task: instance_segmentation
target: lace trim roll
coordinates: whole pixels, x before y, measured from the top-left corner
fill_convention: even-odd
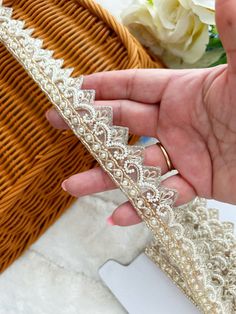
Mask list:
[[[176,191],[164,188],[161,184],[161,168],[144,166],[144,147],[127,145],[129,131],[127,127],[113,126],[113,116],[112,107],[106,106],[94,107],[95,90],[82,90],[83,77],[71,78],[73,69],[62,69],[63,61],[52,58],[54,52],[42,49],[42,41],[31,37],[33,29],[24,29],[24,22],[12,19],[12,9],[1,6],[0,0],[0,40],[19,62],[40,87],[75,134],[128,198],[154,236],[154,246],[147,248],[146,252],[171,278],[204,313],[234,313],[235,307],[235,264],[235,241],[231,228],[219,222],[214,211],[209,211],[202,205],[192,204],[191,210],[188,206],[183,209],[173,208],[177,195]],[[223,248],[227,247],[227,254]]]

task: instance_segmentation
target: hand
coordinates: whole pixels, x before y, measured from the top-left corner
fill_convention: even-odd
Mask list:
[[[236,4],[234,0],[218,0],[216,5],[217,25],[228,59],[228,65],[224,65],[213,68],[193,70],[178,70],[156,69],[134,70],[100,73],[86,76],[83,89],[96,89],[96,105],[108,105],[113,107],[114,115],[114,125],[127,126],[133,134],[158,138],[167,151],[178,174],[163,181],[164,186],[178,190],[179,194],[176,205],[183,204],[191,200],[197,195],[201,197],[214,199],[236,204],[236,89]],[[113,189],[115,185],[105,172],[99,167],[79,174],[75,174],[63,183],[64,189],[74,196],[81,196]],[[131,204],[127,202],[116,209],[109,221],[114,224],[123,226],[137,223],[141,221]],[[167,172],[167,166],[163,154],[157,145],[151,145],[145,151],[145,159],[144,164],[161,167],[163,174]],[[47,114],[48,119],[54,127],[63,129],[68,127],[55,110],[51,109]]]

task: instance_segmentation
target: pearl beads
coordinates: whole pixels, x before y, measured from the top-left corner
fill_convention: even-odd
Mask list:
[[[71,114],[71,110],[67,109],[66,109],[64,113],[66,117],[69,117]]]
[[[76,117],[74,117],[72,121],[73,121],[74,124],[77,124],[78,122],[78,118]]]
[[[129,181],[125,180],[122,182],[123,186],[128,186],[128,182]]]
[[[121,177],[122,173],[120,170],[117,170],[115,173],[116,178],[117,177]]]
[[[94,146],[93,144],[93,149],[94,151],[98,151],[100,149],[100,145],[99,144],[95,144]]]
[[[144,204],[143,200],[141,199],[137,201],[139,202],[137,203],[138,207],[142,207]]]
[[[114,164],[112,163],[114,162],[108,162],[107,165],[108,168],[111,169],[112,169]]]
[[[92,139],[92,137],[89,133],[87,136],[86,134],[86,139],[87,141],[91,141]]]
[[[136,194],[136,190],[132,189],[130,192],[130,194],[131,196],[135,196]]]
[[[151,224],[152,226],[156,226],[157,224],[157,219],[153,218],[151,220]]]
[[[84,129],[83,127],[80,127],[78,130],[79,133],[82,134],[83,134],[85,130]]]
[[[66,107],[66,102],[64,101],[63,100],[60,104],[60,106],[62,109]]]
[[[105,152],[101,152],[100,156],[102,160],[103,159],[106,159],[107,155]]]
[[[151,209],[145,208],[144,213],[146,215],[150,215],[151,211],[149,210]]]

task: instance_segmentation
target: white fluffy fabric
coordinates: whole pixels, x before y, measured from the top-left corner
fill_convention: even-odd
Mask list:
[[[144,225],[125,228],[106,225],[106,219],[117,206],[126,199],[119,190],[81,198],[25,253],[25,254],[11,265],[1,276],[0,285],[0,314],[107,314],[121,314],[126,312],[115,298],[103,284],[98,275],[98,270],[108,259],[114,259],[124,264],[130,263],[143,249],[149,238],[149,233]]]

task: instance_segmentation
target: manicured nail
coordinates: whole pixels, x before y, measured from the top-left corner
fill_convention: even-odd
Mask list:
[[[112,226],[116,225],[115,224],[113,220],[112,216],[111,216],[107,218],[107,224],[108,224]]]
[[[66,180],[62,182],[61,186],[63,190],[67,192],[66,183],[67,180]]]

